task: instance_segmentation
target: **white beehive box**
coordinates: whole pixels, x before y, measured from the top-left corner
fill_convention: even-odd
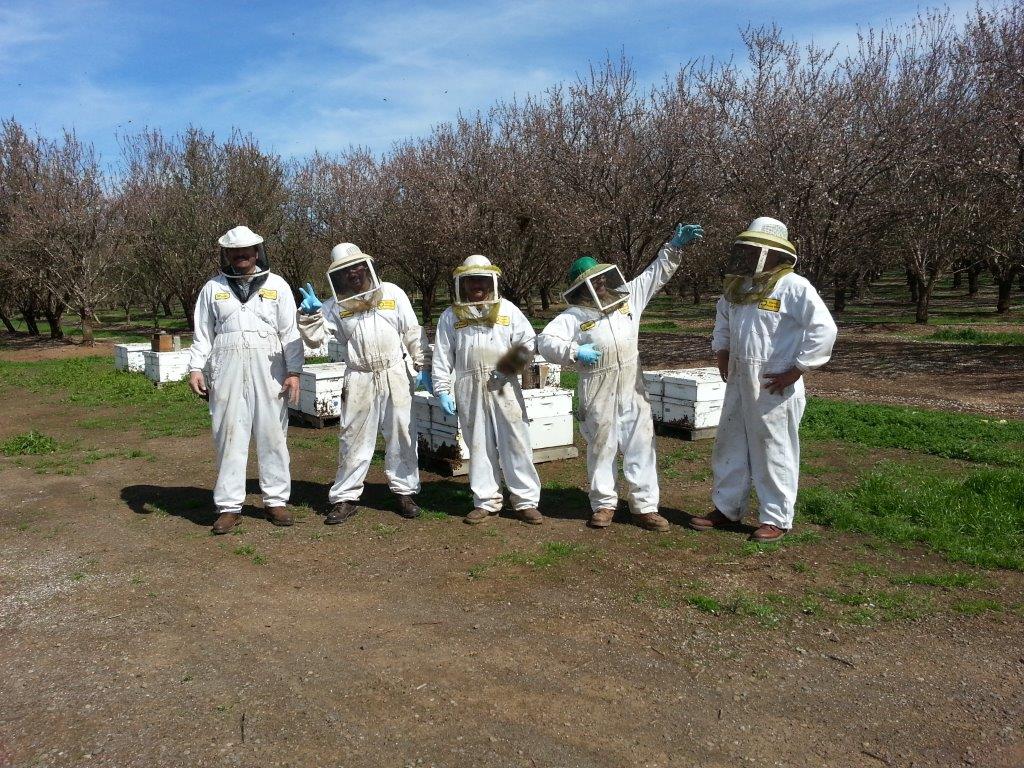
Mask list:
[[[694,429],[701,429],[717,427],[721,418],[722,401],[702,401],[692,402],[665,398],[663,402],[661,421],[666,425],[679,426]]]
[[[672,399],[695,402],[716,401],[721,402],[724,398],[726,384],[722,379],[717,367],[705,367],[679,371],[665,372],[662,377],[663,395],[667,399]]]
[[[151,343],[147,342],[133,343],[118,344],[114,346],[115,365],[115,369],[124,371],[135,372],[145,372],[145,360],[143,354],[144,351],[151,350]]]
[[[323,418],[337,417],[341,414],[342,395],[346,365],[341,362],[304,365],[300,375],[300,393],[298,410],[308,415]]]
[[[344,359],[343,352],[343,347],[342,343],[332,336],[327,341],[327,356],[331,361],[336,362],[342,361]]]
[[[176,351],[158,352],[143,350],[144,368],[145,375],[156,384],[161,384],[185,379],[188,374],[188,365],[190,354],[188,349]]]
[[[664,398],[660,395],[649,395],[649,399],[652,412],[652,417],[654,421],[659,422],[663,421],[664,415]]]

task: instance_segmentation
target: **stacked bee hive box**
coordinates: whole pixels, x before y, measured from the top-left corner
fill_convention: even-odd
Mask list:
[[[300,394],[298,407],[291,409],[293,415],[312,426],[323,427],[326,422],[339,417],[341,412],[342,394],[346,364],[332,363],[310,364],[304,365],[300,374]]]
[[[668,429],[678,431],[683,436],[693,440],[714,437],[720,419],[726,386],[716,367],[648,371],[643,374],[644,384],[651,403],[653,418],[656,424]]]
[[[156,352],[149,349],[142,351],[144,363],[144,372],[147,378],[159,386],[165,383],[183,380],[188,376],[188,368],[190,353],[188,349]]]
[[[529,420],[529,435],[535,463],[576,457],[578,452],[574,445],[574,433],[572,409],[572,391],[557,386],[523,390],[526,413]],[[419,451],[422,463],[445,474],[462,475],[468,473],[468,464],[472,457],[459,427],[457,417],[445,413],[436,397],[426,392],[417,392],[414,397],[413,418],[419,437]]]
[[[145,361],[143,352],[151,349],[151,343],[147,342],[133,343],[116,344],[114,347],[115,365],[115,369],[130,372],[141,373],[145,371]]]

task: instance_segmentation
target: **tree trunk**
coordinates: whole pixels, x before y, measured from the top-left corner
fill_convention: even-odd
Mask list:
[[[842,277],[837,276],[834,280],[833,289],[833,313],[839,314],[845,311],[847,296],[847,288],[845,281]]]
[[[953,274],[952,279],[952,283],[951,288],[954,290],[959,290],[962,286],[962,280],[963,270],[957,269]]]
[[[978,291],[978,280],[981,270],[980,265],[972,264],[968,269],[967,273],[968,277],[968,298],[976,298]]]
[[[542,311],[546,311],[550,309],[551,302],[550,291],[550,287],[546,285],[541,285],[539,291]]]
[[[998,314],[1002,314],[1007,313],[1010,309],[1010,298],[1014,280],[1016,275],[1012,274],[1004,279],[996,279],[998,291],[997,296],[997,305],[996,310]]]
[[[91,347],[95,346],[95,342],[93,330],[93,319],[90,311],[86,307],[79,310],[79,316],[82,324],[83,344],[85,346]]]
[[[4,311],[0,310],[0,322],[2,322],[7,331],[13,334],[17,332],[11,321]]]
[[[131,306],[130,302],[126,302],[121,306],[124,310],[125,314],[125,323],[128,324],[131,322]]]
[[[692,302],[695,306],[700,304],[702,300],[702,284],[695,280],[691,287],[691,292]]]
[[[172,310],[170,305],[170,301],[169,297],[160,300],[164,316],[169,318],[172,317]],[[186,306],[185,310],[187,316],[189,313],[189,309]]]
[[[927,324],[929,320],[930,301],[934,284],[934,278],[925,281],[915,277],[917,296],[915,318],[915,322],[919,324]]]
[[[50,338],[56,340],[62,340],[65,336],[61,325],[61,321],[63,310],[58,309],[52,311],[48,308],[44,308],[43,313],[50,327]]]
[[[31,308],[21,308],[19,310],[25,322],[28,334],[32,336],[39,336],[40,332],[35,317],[34,310]]]
[[[420,299],[421,307],[421,315],[423,326],[427,327],[431,324],[432,313],[435,297],[435,286],[432,285],[427,287],[420,286],[422,295]]]
[[[160,304],[157,300],[152,303],[153,330],[157,330],[160,328],[159,319]]]
[[[907,281],[910,294],[910,302],[916,305],[919,301],[919,281],[916,275],[909,269],[906,272]]]

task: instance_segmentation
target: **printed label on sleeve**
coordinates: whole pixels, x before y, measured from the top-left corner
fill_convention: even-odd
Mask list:
[[[384,299],[378,302],[377,309],[380,310],[395,310],[397,306],[396,300],[392,299]]]
[[[510,317],[505,315],[498,315],[496,322],[498,325],[509,326],[510,324]]]
[[[779,299],[767,298],[758,303],[758,309],[774,312],[780,312],[781,303]]]
[[[214,293],[213,299],[216,301],[226,300],[230,298],[230,293],[225,291],[221,291],[223,292],[218,292]]]
[[[630,315],[631,311],[627,300],[622,306],[619,311],[621,314]]]
[[[278,291],[275,289],[267,289],[265,288],[260,290],[259,295],[264,298],[268,300],[276,300],[278,297]]]
[[[597,325],[597,320],[591,320],[585,322],[581,324],[580,329],[582,331],[589,331]]]

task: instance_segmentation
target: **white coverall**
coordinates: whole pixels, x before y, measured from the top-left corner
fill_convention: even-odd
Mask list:
[[[474,497],[474,506],[495,514],[500,511],[503,503],[501,480],[503,475],[515,510],[535,508],[539,505],[540,480],[532,459],[532,451],[520,382],[514,377],[499,388],[488,386],[496,361],[514,345],[523,344],[533,353],[536,333],[519,308],[501,298],[497,322],[493,324],[458,320],[451,306],[441,315],[436,331],[432,365],[432,380],[436,394],[454,394],[459,424],[470,452],[469,481]]]
[[[584,344],[594,344],[603,353],[597,366],[579,365],[578,401],[581,430],[587,441],[587,463],[590,486],[589,494],[592,510],[617,507],[618,499],[616,484],[616,453],[622,451],[626,498],[633,513],[642,514],[657,512],[660,492],[657,471],[652,414],[638,359],[638,336],[641,314],[649,302],[673,275],[680,264],[682,251],[666,244],[648,268],[637,277],[625,284],[629,297],[626,303],[606,314],[593,308],[572,306],[552,320],[537,338],[538,350],[549,362],[570,365],[576,363],[577,349]]]
[[[229,278],[219,275],[208,281],[200,291],[194,311],[194,334],[189,363],[190,370],[209,369],[206,378],[217,458],[218,476],[214,492],[214,502],[220,512],[239,513],[244,502],[250,434],[254,434],[258,461],[260,486],[265,507],[285,506],[290,496],[291,481],[287,443],[288,403],[280,393],[287,373],[301,371],[304,357],[295,319],[296,305],[287,281],[271,272],[260,290],[243,305],[229,287]]]
[[[805,405],[804,384],[802,377],[780,394],[771,394],[765,387],[765,374],[783,372],[795,366],[805,372],[823,366],[829,359],[838,331],[828,309],[812,285],[804,277],[791,273],[781,277],[768,297],[759,303],[730,303],[724,296],[718,300],[712,351],[729,350],[730,356],[726,391],[712,459],[714,482],[712,500],[716,508],[733,521],[742,519],[753,483],[759,502],[759,522],[787,530],[792,527],[799,474],[799,427]]]
[[[385,282],[380,285],[378,302],[372,310],[353,312],[339,307],[334,298],[327,299],[317,313],[299,316],[299,330],[307,345],[316,348],[324,342],[327,333],[332,333],[341,344],[343,361],[347,364],[343,388],[343,400],[340,418],[339,465],[335,481],[329,492],[329,502],[356,501],[361,497],[380,429],[385,439],[385,473],[390,489],[397,495],[413,495],[420,491],[416,437],[412,422],[413,381],[407,359],[420,369],[424,364],[423,333],[408,296],[398,285]]]

